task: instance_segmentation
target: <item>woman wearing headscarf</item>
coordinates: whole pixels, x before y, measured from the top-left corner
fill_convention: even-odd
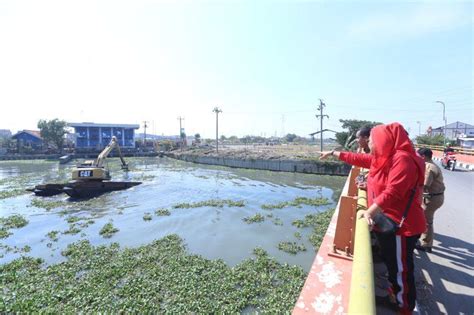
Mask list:
[[[400,229],[393,233],[379,233],[375,227],[375,233],[381,248],[381,253],[388,270],[390,284],[389,293],[394,299],[401,313],[411,313],[415,306],[416,292],[414,277],[414,266],[413,253],[417,240],[426,228],[425,220],[421,204],[421,200],[425,169],[423,160],[417,156],[412,144],[405,129],[398,122],[386,125],[378,125],[372,129],[369,140],[370,154],[331,151],[321,153],[321,160],[332,155],[347,163],[369,169],[369,173],[367,181],[368,199],[368,210],[358,212],[358,218],[364,217],[372,228],[374,225],[374,217],[381,212],[399,225],[407,207],[407,217],[402,223]]]

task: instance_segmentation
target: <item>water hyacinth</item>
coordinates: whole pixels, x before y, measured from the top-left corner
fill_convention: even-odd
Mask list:
[[[152,219],[152,215],[149,213],[145,213],[143,217],[143,220],[146,221],[151,221]]]
[[[117,228],[116,229],[110,221],[109,223],[105,224],[101,229],[99,233],[101,235],[106,238],[108,238],[112,237],[112,235],[119,231]]]
[[[263,222],[265,218],[264,217],[263,215],[259,214],[255,214],[255,215],[243,218],[243,221],[249,224],[252,223],[254,223]]]
[[[158,216],[169,216],[171,214],[169,210],[165,209],[159,209],[155,211],[155,214]]]
[[[302,244],[298,244],[295,242],[280,242],[278,245],[278,249],[291,254],[295,255],[299,252],[302,251],[306,251],[306,247]]]
[[[221,260],[208,260],[196,255],[186,254],[182,240],[176,235],[170,235],[145,246],[121,250],[116,243],[106,246],[93,247],[88,241],[81,241],[68,246],[61,254],[67,257],[67,261],[44,268],[41,260],[28,257],[22,257],[10,263],[0,266],[0,281],[4,287],[0,313],[26,312],[65,313],[90,312],[113,313],[125,312],[130,313],[168,313],[172,314],[191,313],[207,314],[212,313],[240,313],[251,308],[255,312],[279,314],[291,312],[304,282],[306,275],[302,268],[279,263],[260,248],[254,250],[255,258],[247,259],[232,268],[228,266]]]
[[[226,205],[229,207],[241,207],[245,206],[245,205],[244,201],[236,201],[225,199],[211,199],[209,200],[192,203],[181,203],[174,205],[173,204],[173,208],[178,209],[188,208],[209,207],[217,207],[221,208],[225,206]]]
[[[13,233],[8,230],[11,229],[20,228],[25,226],[29,223],[28,222],[23,216],[19,215],[11,215],[11,216],[4,218],[0,218],[0,239],[6,238],[10,236]]]
[[[275,204],[265,204],[261,205],[261,208],[267,210],[277,209],[281,209],[287,207],[298,207],[302,205],[316,206],[325,205],[329,204],[331,202],[326,198],[312,198],[302,197],[298,197],[291,201],[286,201]]]

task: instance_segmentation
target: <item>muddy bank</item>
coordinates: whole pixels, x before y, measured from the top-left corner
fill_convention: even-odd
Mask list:
[[[220,150],[218,154],[210,150],[198,150],[178,151],[170,152],[166,154],[169,157],[189,162],[203,164],[218,165],[236,168],[241,168],[265,170],[275,171],[304,173],[347,176],[350,170],[350,166],[338,161],[319,161],[317,157],[301,156],[301,157],[282,154],[273,155],[268,151],[263,154],[246,149],[240,150]]]

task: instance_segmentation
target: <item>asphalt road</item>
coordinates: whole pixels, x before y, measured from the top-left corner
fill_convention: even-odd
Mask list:
[[[415,265],[418,270],[417,288],[419,299],[420,313],[433,314],[474,314],[474,308],[474,218],[474,171],[455,170],[454,172],[442,169],[446,188],[444,205],[436,211],[434,221],[435,239],[432,253],[419,252],[415,250]]]

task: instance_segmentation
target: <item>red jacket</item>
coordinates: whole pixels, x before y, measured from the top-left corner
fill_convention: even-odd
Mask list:
[[[412,189],[416,187],[416,191],[406,219],[400,230],[397,234],[407,236],[411,236],[423,233],[426,229],[426,223],[424,214],[421,206],[422,198],[422,187],[419,183],[419,177],[424,178],[424,170],[414,158],[404,151],[397,150],[388,160],[381,171],[374,175],[369,172],[367,184],[368,194],[368,206],[375,202],[387,216],[399,223],[408,203]],[[339,159],[348,163],[354,165],[369,169],[372,163],[373,157],[371,154],[362,154],[347,152],[340,152]]]

